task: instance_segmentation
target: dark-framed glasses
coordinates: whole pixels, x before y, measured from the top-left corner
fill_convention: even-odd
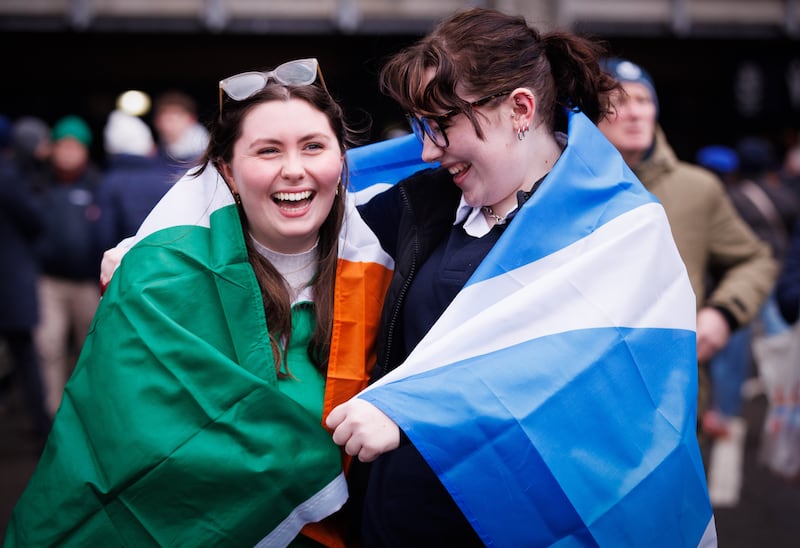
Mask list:
[[[463,109],[454,109],[439,115],[435,115],[417,116],[410,113],[406,115],[413,132],[420,142],[424,144],[424,137],[427,135],[435,145],[441,148],[445,148],[449,147],[449,140],[445,131],[445,127],[449,119],[463,112]],[[496,98],[510,94],[511,90],[505,90],[479,99],[469,103],[469,108],[476,108],[484,105]]]
[[[311,58],[289,61],[280,65],[273,70],[264,72],[254,71],[241,73],[227,78],[219,82],[219,112],[222,113],[223,92],[232,99],[239,101],[249,98],[264,88],[271,79],[283,85],[297,86],[310,85],[318,79],[327,93],[327,89],[317,59]]]

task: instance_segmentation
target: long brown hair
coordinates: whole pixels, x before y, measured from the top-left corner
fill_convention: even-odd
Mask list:
[[[566,129],[566,109],[578,109],[596,122],[610,110],[609,93],[620,86],[600,68],[599,59],[606,53],[603,45],[571,33],[557,31],[544,33],[528,26],[523,17],[508,15],[491,9],[475,8],[459,12],[442,22],[427,36],[392,57],[382,69],[380,77],[381,90],[395,100],[404,111],[426,114],[438,114],[444,111],[459,110],[469,117],[478,136],[483,139],[483,133],[475,112],[458,93],[483,97],[521,87],[531,88],[537,99],[537,117],[552,132]],[[425,84],[432,70],[433,78]]]
[[[261,91],[242,101],[226,100],[221,113],[211,124],[209,145],[195,173],[199,175],[210,163],[222,172],[221,166],[232,161],[234,145],[241,135],[242,123],[247,114],[257,105],[271,101],[287,101],[294,98],[303,100],[326,115],[338,140],[342,156],[353,141],[352,133],[345,121],[343,110],[320,84],[301,86],[285,86],[271,82]],[[334,200],[332,208],[319,230],[318,257],[318,271],[311,284],[314,297],[316,324],[308,348],[308,356],[317,369],[324,374],[327,366],[333,322],[334,287],[338,256],[338,238],[344,214],[346,181],[343,181]],[[286,366],[286,349],[291,333],[291,297],[285,280],[270,261],[256,251],[249,235],[249,222],[240,204],[239,211],[249,259],[260,287],[276,372],[280,379],[289,375],[281,372],[282,364]],[[345,161],[343,177],[348,174]]]

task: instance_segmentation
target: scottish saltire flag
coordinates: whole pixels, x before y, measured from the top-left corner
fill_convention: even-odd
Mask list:
[[[537,191],[523,207],[466,286],[405,363],[358,396],[378,406],[400,426],[430,464],[485,544],[504,547],[535,546],[667,547],[716,545],[716,534],[696,432],[697,373],[694,296],[661,206],[639,183],[612,146],[583,114],[571,114],[567,148]]]
[[[349,191],[355,195],[357,203],[364,203],[376,194],[422,169],[436,167],[438,163],[426,163],[421,159],[422,145],[413,133],[405,136],[378,142],[349,150],[347,155],[349,179],[348,184]]]
[[[320,420],[278,390],[259,288],[247,258],[240,220],[230,193],[214,169],[208,169],[199,179],[185,177],[172,188],[143,224],[105,293],[74,374],[69,381],[41,462],[15,509],[5,539],[5,546],[285,546],[301,532],[331,546],[338,541],[319,521],[338,510],[348,497],[340,452]],[[374,333],[392,264],[350,205],[342,233],[332,347],[325,394],[325,413],[365,387],[373,358]]]

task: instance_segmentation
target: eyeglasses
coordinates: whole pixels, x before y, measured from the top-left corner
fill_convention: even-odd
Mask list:
[[[463,112],[463,109],[453,109],[440,115],[420,116],[416,116],[412,114],[407,114],[407,118],[415,135],[420,142],[424,144],[424,138],[426,134],[435,145],[441,148],[445,148],[449,147],[449,140],[445,131],[445,127],[448,119]],[[509,91],[503,91],[490,95],[469,103],[469,108],[474,108],[482,106],[494,99],[511,93],[510,89]]]
[[[282,85],[298,86],[309,85],[315,82],[318,76],[323,88],[328,92],[317,59],[311,58],[291,61],[281,64],[272,71],[262,72],[254,71],[241,73],[227,78],[219,82],[219,112],[222,113],[223,92],[236,101],[241,101],[250,97],[266,87],[271,78]]]

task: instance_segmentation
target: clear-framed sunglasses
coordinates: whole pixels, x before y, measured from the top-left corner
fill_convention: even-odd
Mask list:
[[[426,134],[436,146],[441,148],[445,148],[449,147],[449,140],[445,131],[445,128],[449,119],[464,111],[461,109],[454,109],[439,115],[435,115],[417,116],[410,113],[406,115],[413,132],[420,142],[424,144],[424,138]],[[489,95],[469,103],[469,108],[476,108],[484,105],[496,98],[510,94],[512,91],[502,91],[497,93]]]
[[[223,92],[233,100],[242,101],[252,96],[264,88],[271,79],[283,85],[295,86],[310,85],[319,79],[323,89],[327,90],[317,59],[312,58],[289,61],[282,64],[270,71],[263,72],[253,71],[241,73],[224,79],[219,82],[219,111],[221,115],[223,102]]]

